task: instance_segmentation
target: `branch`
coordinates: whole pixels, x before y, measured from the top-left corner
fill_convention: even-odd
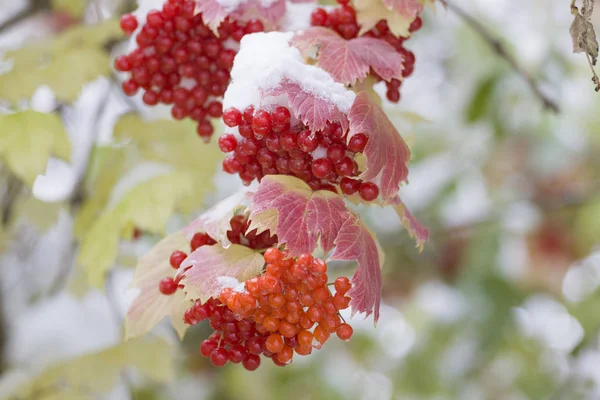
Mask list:
[[[494,37],[492,33],[481,23],[459,7],[447,1],[447,8],[451,10],[456,14],[487,42],[497,55],[509,63],[513,70],[525,80],[534,94],[536,96],[546,109],[550,110],[555,113],[560,112],[558,105],[543,94],[532,77],[519,65],[513,56],[509,54],[498,38]]]

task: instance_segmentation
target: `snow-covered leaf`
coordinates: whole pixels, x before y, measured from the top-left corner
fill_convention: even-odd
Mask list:
[[[158,234],[163,234],[167,221],[174,211],[177,200],[182,196],[187,194],[193,182],[188,175],[173,172],[156,176],[134,187],[126,192],[117,204],[104,212],[98,217],[83,237],[77,260],[78,264],[85,269],[90,285],[101,288],[105,274],[115,260],[118,250],[118,244],[122,232],[128,225],[133,224],[143,230]]]
[[[366,32],[373,28],[380,20],[385,19],[393,35],[406,37],[410,35],[409,29],[410,25],[423,10],[424,6],[422,0],[354,0],[353,3],[357,12],[357,21],[361,27],[360,33]]]
[[[164,340],[157,338],[145,338],[123,343],[102,351],[85,355],[59,363],[47,369],[37,377],[21,386],[14,395],[20,399],[36,399],[43,395],[43,400],[60,400],[71,399],[88,400],[97,399],[99,395],[109,392],[117,383],[121,373],[125,368],[132,367],[156,382],[165,382],[173,379],[174,363],[173,351]]]
[[[140,289],[140,293],[131,304],[125,320],[125,338],[128,339],[143,335],[152,329],[166,316],[170,316],[173,325],[181,338],[184,334],[187,326],[183,321],[183,316],[185,309],[190,306],[182,290],[178,290],[175,294],[168,296],[163,295],[159,290],[159,284],[162,279],[175,276],[176,272],[171,266],[169,260],[171,253],[175,250],[187,250],[190,245],[183,232],[179,231],[166,237],[159,242],[145,255],[141,257],[136,268],[131,287]]]
[[[199,299],[203,302],[212,297],[218,297],[223,287],[223,283],[218,279],[224,277],[230,277],[242,282],[260,273],[264,265],[264,259],[261,253],[244,246],[233,244],[227,248],[218,245],[202,246],[191,253],[182,263],[178,273],[184,276],[181,281],[188,299]],[[191,266],[187,271],[185,269]]]
[[[352,287],[348,293],[351,298],[350,304],[353,313],[364,312],[367,316],[373,313],[375,323],[379,318],[379,310],[382,284],[381,267],[384,261],[383,254],[374,236],[362,222],[358,216],[352,215],[346,219],[335,240],[335,249],[329,260],[358,261],[358,267],[352,278]]]
[[[408,173],[407,165],[410,159],[410,150],[382,109],[370,100],[366,92],[361,92],[357,96],[348,116],[350,123],[350,130],[348,136],[348,141],[354,134],[364,133],[370,136],[364,151],[366,159],[366,168],[360,176],[364,181],[378,181],[382,198],[386,202],[397,195],[401,183],[407,179]]]
[[[314,191],[304,182],[296,177],[280,175],[278,176],[270,175],[263,178],[258,188],[252,197],[250,207],[250,218],[255,226],[270,230],[278,236],[279,244],[285,244],[291,255],[298,255],[302,253],[311,253],[316,248],[320,237],[321,247],[327,252],[333,248],[334,241],[349,214],[341,197],[329,191],[320,190]],[[277,218],[274,218],[273,210],[277,212]]]
[[[274,25],[284,16],[286,8],[285,0],[277,0],[270,2],[258,0],[229,0],[225,1],[213,0],[197,0],[197,11],[202,13],[203,22],[216,34],[218,34],[218,28],[228,15],[237,20],[244,20],[258,16],[268,21]]]
[[[402,79],[403,60],[401,55],[388,43],[381,39],[364,36],[349,40],[345,39],[330,29],[319,27],[313,27],[295,35],[292,41],[293,45],[298,47],[305,55],[314,53],[317,49],[317,65],[332,75],[335,80],[342,83],[352,85],[366,77],[371,68],[386,81],[393,78]]]
[[[429,230],[419,222],[410,212],[398,195],[390,200],[389,204],[392,204],[403,225],[407,232],[416,242],[417,247],[422,250],[425,243],[429,238]]]
[[[189,238],[197,232],[206,232],[210,237],[219,242],[225,247],[231,244],[227,236],[227,231],[231,229],[230,224],[231,218],[235,215],[238,210],[245,208],[242,204],[248,196],[248,191],[243,189],[217,203],[184,228],[184,231]]]
[[[64,127],[58,115],[35,112],[29,110],[11,114],[0,115],[0,157],[11,171],[31,188],[37,175],[44,173],[49,157],[54,155],[68,161],[70,154],[70,144]]]
[[[288,95],[289,105],[292,114],[310,128],[313,132],[319,130],[323,129],[328,121],[340,123],[344,131],[348,126],[348,121],[346,115],[340,111],[334,103],[330,102],[323,98],[304,90],[299,84],[288,81],[284,81],[279,86],[262,92],[264,96],[271,96]]]

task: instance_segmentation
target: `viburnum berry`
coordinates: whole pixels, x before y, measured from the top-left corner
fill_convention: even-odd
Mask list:
[[[160,281],[159,288],[160,292],[165,295],[171,295],[176,292],[176,291],[178,287],[178,283],[172,278],[167,277]]]
[[[351,337],[353,334],[353,328],[349,325],[345,323],[340,325],[336,332],[337,336],[342,340],[348,341]]]
[[[370,182],[363,182],[360,186],[359,191],[361,198],[362,198],[366,201],[371,201],[375,200],[378,196],[379,195],[379,191],[378,186]]]
[[[173,268],[178,269],[185,258],[187,258],[187,254],[181,251],[177,250],[171,254],[170,259],[170,264]]]
[[[142,99],[146,105],[153,106],[161,103],[173,106],[171,112],[174,119],[190,118],[198,123],[197,135],[208,141],[214,130],[209,118],[220,118],[223,114],[221,99],[230,80],[230,74],[236,52],[228,43],[240,41],[245,34],[265,30],[262,22],[253,19],[245,23],[227,18],[222,22],[217,36],[204,24],[202,14],[195,14],[196,0],[166,0],[160,10],[151,10],[146,16],[146,21],[134,38],[138,47],[128,54],[118,57],[114,63],[116,70],[130,74],[128,78],[122,85],[123,92],[129,96],[135,95],[141,87],[143,94]],[[121,18],[120,27],[126,34],[131,35],[138,29],[138,21],[134,15],[126,14]]]

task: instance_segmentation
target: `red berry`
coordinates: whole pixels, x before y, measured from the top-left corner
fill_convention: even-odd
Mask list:
[[[321,159],[314,160],[311,167],[312,173],[318,178],[324,178],[328,176],[332,170],[332,164],[330,160],[326,158],[319,158]]]
[[[131,70],[132,66],[127,56],[120,56],[116,58],[114,63],[115,69],[121,72],[126,72]]]
[[[399,89],[391,89],[386,92],[386,96],[389,101],[395,103],[399,102],[400,98],[400,94],[398,90]]]
[[[336,162],[340,161],[344,158],[346,149],[343,145],[333,145],[328,148],[327,152],[327,156],[332,162]]]
[[[173,268],[178,269],[183,261],[187,258],[187,254],[181,251],[177,250],[172,253],[170,257],[170,263]]]
[[[298,134],[297,139],[297,143],[299,148],[303,151],[309,153],[315,150],[318,146],[318,141],[316,135],[310,132],[310,130],[304,130]]]
[[[251,371],[253,371],[257,369],[260,365],[260,357],[254,354],[248,354],[242,364],[246,370]]]
[[[210,355],[210,360],[213,365],[217,367],[221,367],[228,363],[229,357],[228,353],[226,349],[222,347],[218,347],[220,348],[214,349]]]
[[[209,103],[207,108],[208,114],[214,118],[218,118],[222,116],[222,104],[217,101],[213,101]]]
[[[346,323],[342,323],[338,328],[336,332],[337,336],[342,340],[347,341],[352,337],[353,331],[352,327]]]
[[[235,137],[231,134],[227,134],[220,136],[218,142],[219,147],[222,152],[227,153],[231,152],[235,150],[237,146],[237,141]]]
[[[362,199],[366,201],[372,201],[376,199],[378,197],[379,193],[379,189],[376,184],[369,182],[364,182],[360,184],[359,193]]]
[[[417,16],[414,21],[410,24],[409,29],[410,32],[413,33],[419,30],[422,26],[422,21],[420,17],[418,16]]]
[[[241,362],[245,360],[247,356],[246,350],[243,345],[237,344],[232,346],[231,346],[228,351],[228,357],[231,362],[236,364]]]
[[[200,348],[200,352],[204,357],[208,358],[210,357],[212,352],[218,347],[218,342],[214,340],[209,339],[205,339],[201,344]]]
[[[247,22],[245,30],[246,34],[255,33],[264,31],[264,26],[263,24],[260,20],[254,19]]]
[[[263,110],[257,110],[253,117],[252,127],[254,134],[257,139],[261,139],[268,135],[271,129],[272,124],[271,115],[267,111]]]
[[[120,26],[124,33],[128,35],[130,35],[136,30],[138,26],[138,22],[136,17],[134,15],[130,14],[126,14],[121,17],[120,22]]]
[[[335,168],[336,172],[339,176],[352,176],[355,168],[355,164],[353,160],[349,157],[347,156],[335,164]]]
[[[238,109],[234,108],[229,108],[223,112],[223,120],[225,124],[226,125],[230,127],[235,127],[241,124],[242,120],[242,114]]]
[[[351,195],[355,193],[359,190],[361,183],[361,181],[353,179],[347,177],[343,177],[340,183],[341,192],[347,195]]]
[[[337,293],[341,295],[345,295],[350,289],[351,288],[351,284],[348,278],[346,277],[338,277],[334,282],[334,287]]]
[[[178,283],[173,280],[175,279],[168,277],[160,281],[159,285],[159,289],[162,294],[167,295],[171,295],[176,292],[176,291],[178,287]]]
[[[348,149],[354,152],[358,152],[359,153],[363,151],[366,146],[368,140],[368,136],[364,134],[360,133],[352,136],[349,141],[348,145]]]
[[[128,96],[132,96],[136,94],[139,88],[138,84],[134,81],[130,79],[131,80],[124,81],[121,86],[124,93]]]
[[[314,26],[325,26],[327,22],[328,16],[327,11],[326,11],[322,8],[317,8],[312,12],[311,17],[311,25]]]
[[[290,121],[291,115],[289,109],[285,107],[281,106],[278,106],[272,113],[271,117],[274,124],[283,125],[288,124]]]

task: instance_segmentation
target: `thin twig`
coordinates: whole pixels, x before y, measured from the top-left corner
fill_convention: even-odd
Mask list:
[[[546,109],[553,111],[554,113],[558,113],[559,109],[558,105],[543,94],[532,77],[519,65],[513,56],[509,53],[498,39],[481,23],[459,7],[447,1],[447,8],[451,10],[456,14],[483,38],[487,42],[497,55],[507,61],[516,73],[520,75],[528,84],[532,91]]]

